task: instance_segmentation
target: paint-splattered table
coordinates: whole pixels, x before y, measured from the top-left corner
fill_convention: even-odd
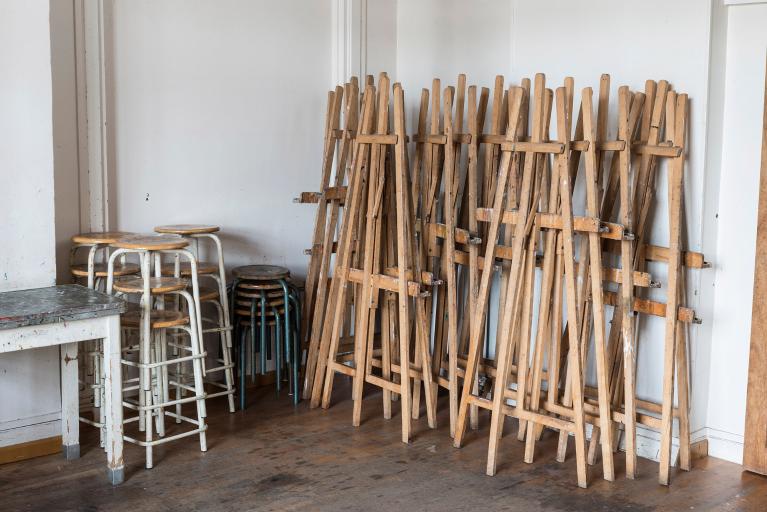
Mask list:
[[[120,342],[120,314],[124,312],[126,306],[123,300],[77,285],[63,285],[51,287],[7,292],[0,293],[0,353],[59,345],[61,357],[62,441],[64,454],[68,459],[79,458],[79,415],[77,354],[79,342],[103,338],[104,344],[105,412],[105,443],[108,460],[108,479],[114,485],[121,483],[124,477],[123,451],[122,386],[120,368],[121,347]]]

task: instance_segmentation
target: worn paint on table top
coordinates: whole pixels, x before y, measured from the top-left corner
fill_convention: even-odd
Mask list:
[[[59,285],[59,286],[4,292],[0,293],[0,329],[9,329],[34,325],[39,325],[101,317],[124,312],[126,307],[125,302],[121,299],[78,285]]]

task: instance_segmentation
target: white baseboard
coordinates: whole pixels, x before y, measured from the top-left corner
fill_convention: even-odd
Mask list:
[[[56,412],[23,419],[3,422],[0,423],[0,447],[9,446],[51,437],[61,435],[61,412]]]
[[[636,447],[638,456],[658,462],[660,450],[660,434],[656,431],[647,428],[637,424],[637,434]],[[679,441],[678,437],[672,437],[672,447],[671,460],[675,461],[679,450]],[[586,434],[587,440],[591,438],[592,425],[586,423]],[[625,440],[621,437],[620,449],[625,452]]]
[[[738,464],[742,464],[744,444],[744,436],[740,434],[735,434],[712,428],[705,427],[700,431],[705,431],[704,435],[708,440],[708,452],[710,456]]]
[[[742,464],[744,440],[743,435],[731,433],[707,427],[704,427],[691,433],[691,444],[707,438],[708,442],[708,455],[717,458],[738,464]],[[637,456],[658,462],[660,449],[660,434],[656,431],[637,424]],[[678,434],[675,430],[672,440],[672,447],[671,460],[676,461],[679,449]],[[591,437],[591,425],[587,423],[586,428],[587,439]],[[620,449],[624,451],[624,443],[621,439]]]

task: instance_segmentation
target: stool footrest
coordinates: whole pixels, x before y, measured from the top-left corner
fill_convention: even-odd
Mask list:
[[[231,364],[222,365],[217,367],[209,368],[206,369],[207,373],[222,371],[233,368],[235,367],[235,363],[229,363]]]
[[[203,394],[169,401],[155,404],[143,405],[136,405],[128,401],[123,400],[123,407],[138,411],[145,411],[154,410],[181,404],[194,402],[200,400],[204,400],[207,395]]]
[[[217,392],[212,394],[208,394],[207,397],[208,399],[223,396],[229,395],[233,395],[235,394],[235,390],[234,388],[230,390],[226,390],[219,392]]]
[[[80,416],[79,419],[80,422],[83,423],[93,426],[94,427],[101,428],[105,427],[103,423],[94,421],[90,419]]]
[[[152,363],[143,363],[126,360],[121,360],[122,364],[140,369],[154,369],[178,363],[195,360],[196,359],[201,359],[207,356],[207,352],[204,352],[198,355],[193,355],[170,359],[163,361]]]
[[[227,326],[223,327],[211,328],[203,329],[203,334],[209,333],[213,333],[231,331],[233,328],[230,326]]]
[[[123,436],[123,440],[143,447],[150,446],[155,446],[179,439],[198,434],[207,430],[207,425],[190,431],[167,437],[161,438],[148,442],[136,439],[126,435]],[[191,420],[190,418],[185,420]],[[194,424],[197,424],[196,420]]]

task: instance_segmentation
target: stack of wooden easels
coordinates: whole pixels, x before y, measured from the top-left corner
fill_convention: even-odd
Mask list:
[[[439,388],[446,388],[451,435],[457,448],[464,442],[468,426],[477,430],[482,409],[490,412],[487,474],[494,475],[506,416],[518,418],[518,439],[525,442],[525,462],[533,462],[536,442],[547,428],[559,433],[558,461],[564,460],[568,442],[574,442],[578,485],[587,486],[587,464],[594,464],[600,452],[604,479],[614,480],[614,452],[624,443],[627,477],[636,476],[637,424],[660,433],[660,483],[668,484],[674,418],[678,423],[680,468],[690,468],[689,391],[686,326],[699,320],[685,304],[684,268],[706,268],[702,254],[682,251],[688,99],[663,81],[648,81],[642,93],[619,87],[616,101],[610,102],[610,76],[602,75],[596,97],[589,86],[577,93],[570,77],[559,87],[549,89],[542,74],[505,89],[503,77],[497,76],[493,90],[466,85],[465,75],[443,90],[439,79],[420,93],[417,119],[407,120],[403,88],[382,73],[376,82],[369,76],[361,89],[356,78],[329,93],[320,192],[304,192],[298,202],[318,204],[304,304],[306,361],[303,394],[313,407],[329,407],[336,372],[352,377],[353,425],[359,425],[364,384],[382,388],[384,417],[392,417],[392,405],[399,403],[403,442],[407,442],[424,403],[429,427],[435,428]],[[660,401],[642,400],[636,397],[637,351],[649,335],[639,328],[637,314],[664,317],[663,360],[651,362],[663,386]],[[665,283],[654,281],[648,272],[648,262],[665,265]],[[665,246],[649,244],[655,223],[669,236]],[[665,190],[669,197],[656,201],[656,188]]]

